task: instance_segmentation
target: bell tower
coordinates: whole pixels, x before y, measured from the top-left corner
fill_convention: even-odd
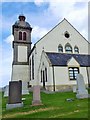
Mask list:
[[[29,54],[31,50],[31,35],[32,29],[29,23],[25,21],[26,17],[23,15],[19,15],[18,19],[12,27],[12,33],[14,37],[13,46],[12,44],[13,50],[13,58],[12,69],[12,73],[11,80],[13,81],[17,81],[22,80],[22,89],[23,95],[25,92],[26,94],[28,90],[29,74]]]

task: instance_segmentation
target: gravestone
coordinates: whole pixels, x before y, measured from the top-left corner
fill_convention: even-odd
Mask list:
[[[39,85],[35,85],[34,87],[33,85],[33,97],[32,106],[42,105],[40,95],[40,86]]]
[[[73,85],[73,93],[76,93],[77,89],[76,85]]]
[[[88,91],[86,90],[83,76],[80,74],[78,74],[76,80],[77,78],[77,85],[78,89],[77,92],[76,97],[80,99],[84,98],[88,98]]]
[[[23,106],[22,99],[22,81],[12,81],[10,82],[9,83],[9,91],[8,100],[8,104],[6,105],[6,109],[10,109],[18,107],[22,107]]]

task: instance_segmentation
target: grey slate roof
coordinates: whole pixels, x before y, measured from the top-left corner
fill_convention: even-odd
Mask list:
[[[16,21],[14,25],[17,26],[21,26],[19,21],[20,20]],[[25,22],[25,27],[30,27],[30,24],[27,22]]]
[[[76,59],[75,60],[81,65],[79,66],[86,67],[90,67],[90,55],[78,54],[72,54],[60,53],[56,53],[46,52],[47,55],[53,66],[67,66],[68,59],[69,61],[72,57]]]

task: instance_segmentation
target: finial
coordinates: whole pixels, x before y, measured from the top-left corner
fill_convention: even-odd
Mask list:
[[[20,17],[18,17],[20,21],[25,21],[26,17],[22,14],[20,15],[18,16]]]

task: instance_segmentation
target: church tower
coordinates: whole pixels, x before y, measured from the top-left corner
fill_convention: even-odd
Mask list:
[[[24,20],[26,19],[24,15],[20,15],[18,18],[19,20],[15,22],[15,23],[12,27],[12,33],[14,37],[13,46],[13,56],[12,71],[12,78],[11,76],[12,81],[15,81],[22,80],[22,93],[25,94],[28,92],[28,83],[30,78],[29,77],[29,54],[31,50],[31,33],[32,29],[29,23]]]

